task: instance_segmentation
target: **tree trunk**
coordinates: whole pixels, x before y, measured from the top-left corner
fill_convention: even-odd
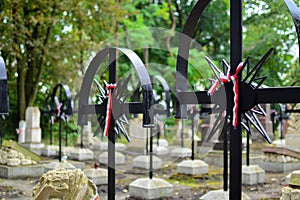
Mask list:
[[[171,0],[168,0],[168,5],[169,11],[171,22],[171,27],[170,29],[172,33],[175,31],[176,24],[175,17],[174,13],[172,9],[172,5]],[[172,35],[169,35],[166,39],[166,45],[167,49],[170,54],[171,55],[172,55],[171,48],[171,43]]]
[[[18,79],[17,77],[18,85],[17,84],[18,92],[18,98],[19,116],[19,120],[24,120],[25,118],[25,113],[27,105],[26,104],[26,99],[25,84],[26,70],[24,67],[23,62],[19,59],[17,59],[17,65]]]

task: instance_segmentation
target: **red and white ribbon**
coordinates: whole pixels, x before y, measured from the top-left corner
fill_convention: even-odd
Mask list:
[[[233,126],[235,126],[235,128],[238,124],[238,114],[239,104],[238,106],[239,98],[239,87],[238,82],[239,84],[238,75],[239,71],[243,68],[243,63],[241,62],[236,69],[235,73],[233,74],[230,73],[230,71],[229,69],[226,76],[222,73],[220,76],[219,80],[215,81],[211,88],[208,91],[208,92],[211,96],[216,91],[219,84],[222,83],[227,83],[231,81],[232,81],[233,85],[234,100],[233,115]]]
[[[116,89],[116,84],[110,84],[106,85],[107,94],[108,98],[107,104],[106,117],[106,121],[105,125],[104,132],[103,131],[104,136],[108,136],[108,134],[110,127],[111,120],[112,114],[112,92],[115,87]]]
[[[57,108],[57,114],[60,118],[61,113],[62,103],[60,103]]]
[[[16,130],[17,134],[22,134],[24,132],[22,131],[24,130],[20,129],[17,128]]]
[[[55,118],[52,114],[50,118],[50,122],[53,126],[55,119]]]

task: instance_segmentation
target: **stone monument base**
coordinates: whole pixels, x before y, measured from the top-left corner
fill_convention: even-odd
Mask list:
[[[49,146],[45,146],[41,151],[41,155],[44,156],[50,157],[51,156],[55,156],[59,154],[57,153],[59,149],[60,148],[56,145],[47,145]]]
[[[159,139],[158,142],[158,146],[163,147],[168,147],[168,141],[164,139]],[[157,139],[154,139],[153,142],[153,144],[157,144]]]
[[[44,143],[22,143],[21,145],[26,148],[38,155],[41,155],[42,151],[42,150],[45,146]]]
[[[133,161],[133,167],[144,169],[149,169],[150,167],[150,156],[148,155],[140,155],[142,156],[137,156]],[[162,163],[161,159],[155,156],[153,156],[153,168],[154,170],[159,169],[162,167]]]
[[[60,162],[56,161],[58,162],[51,162],[47,164],[44,165],[44,172],[46,173],[51,170],[56,170],[61,168],[63,169],[67,169],[74,170],[77,168],[72,164],[71,163],[64,161]]]
[[[125,162],[125,157],[122,153],[118,152],[115,152],[115,163],[116,165],[120,164],[124,164]],[[104,153],[100,154],[98,158],[99,162],[99,163],[107,165],[108,163],[108,152],[102,152]]]
[[[38,165],[20,166],[12,167],[5,165],[0,165],[0,177],[3,178],[9,179],[24,178],[39,178],[44,172],[44,166],[40,164],[36,164]]]
[[[265,171],[257,165],[248,165],[250,166],[243,165],[242,168],[242,184],[247,185],[255,185],[264,183]]]
[[[96,143],[92,145],[92,149],[94,150],[107,151],[108,149],[108,143],[106,142],[98,142],[100,143]]]
[[[151,179],[147,178],[141,178],[136,180],[129,184],[129,195],[132,197],[140,199],[156,199],[161,198],[168,197],[172,196],[173,189],[173,185],[162,179],[155,178]]]
[[[213,190],[215,191],[210,191],[201,197],[200,196],[200,200],[224,200],[229,199],[229,191],[219,190]],[[243,193],[242,194],[242,200],[250,200],[252,199]]]
[[[296,152],[300,152],[300,146],[299,148],[300,140],[300,134],[294,133],[296,134],[293,134],[289,133],[285,135],[285,139],[286,145],[285,147],[292,150]]]
[[[213,150],[208,153],[208,154],[204,159],[204,161],[210,165],[218,166],[223,167],[223,161],[224,163],[223,155],[223,151],[217,150]],[[250,154],[250,163],[254,165],[257,165],[262,162],[263,158],[263,155],[255,154]],[[242,155],[243,157],[242,161],[244,165],[245,164],[246,158],[246,153],[244,150]],[[229,163],[230,155],[228,151],[228,166],[230,162]]]
[[[169,153],[169,151],[167,147],[163,146],[156,146],[155,148],[154,146],[153,153],[153,154],[158,155],[165,155]]]
[[[180,158],[191,157],[192,151],[191,149],[187,148],[176,148],[171,151],[171,156],[173,157]]]
[[[94,156],[94,154],[91,150],[82,148],[74,148],[73,151],[69,152],[69,156],[68,154],[69,159],[81,161],[88,160],[93,160]]]
[[[266,172],[270,172],[283,173],[291,171],[300,169],[300,161],[296,162],[282,163],[284,162],[265,162],[265,161],[261,163],[258,165],[266,171]]]
[[[95,185],[106,185],[108,182],[108,171],[109,170],[100,168],[94,169],[96,168],[92,168],[90,169],[85,169],[84,172],[88,178],[92,180]]]
[[[178,173],[191,175],[195,175],[208,174],[208,164],[201,160],[184,160],[177,165],[177,169]]]

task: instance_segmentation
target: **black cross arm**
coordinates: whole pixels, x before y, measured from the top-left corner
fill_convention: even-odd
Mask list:
[[[177,99],[180,105],[191,104],[211,104],[211,98],[207,91],[197,91],[195,92],[178,92],[177,95]]]
[[[278,103],[299,103],[300,101],[300,87],[275,87],[273,88],[261,88],[255,89],[256,97],[256,104]]]

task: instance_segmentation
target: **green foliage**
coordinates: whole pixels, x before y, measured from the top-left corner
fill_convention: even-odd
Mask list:
[[[271,86],[286,85],[284,84],[290,85],[293,80],[297,75],[293,73],[292,66],[295,66],[295,59],[296,55],[291,51],[296,43],[296,33],[293,28],[293,22],[288,11],[288,10],[283,1],[276,1],[272,0],[267,2],[257,1],[245,1],[244,26],[244,55],[251,57],[252,66],[254,66],[258,60],[272,47],[276,48],[275,49],[274,53],[269,60],[263,68],[260,74],[262,76],[267,74],[268,78],[264,84]]]
[[[1,120],[1,132],[8,138],[16,138],[15,128],[17,128],[19,119],[24,117],[24,106],[35,105],[42,108],[46,96],[57,83],[67,83],[73,92],[77,92],[81,85],[81,79],[93,55],[107,45],[127,47],[135,51],[147,65],[150,75],[162,74],[173,90],[175,86],[174,75],[176,66],[178,38],[173,37],[171,41],[172,51],[168,52],[166,46],[166,37],[175,35],[174,31],[169,30],[172,23],[167,2],[161,1],[127,0],[120,1],[102,0],[51,0],[29,1],[5,0],[0,3],[0,52],[7,66],[9,84],[10,112],[5,121]],[[251,56],[251,66],[254,66],[269,48],[275,47],[274,53],[258,75],[268,75],[265,84],[270,86],[289,85],[300,78],[298,67],[298,56],[294,49],[298,48],[293,22],[283,1],[273,1],[244,0],[243,24],[244,36],[243,40],[244,58]],[[229,60],[229,37],[230,33],[229,18],[229,0],[213,0],[205,11],[195,29],[194,39],[199,44],[197,48],[191,47],[189,57],[189,83],[197,90],[209,87],[208,77],[212,79],[213,75],[203,56],[209,56],[221,69],[221,59]],[[172,1],[171,8],[175,15],[176,31],[181,32],[189,14],[197,0]],[[121,55],[118,65],[118,73],[120,78],[132,68],[125,57]],[[73,122],[69,123],[70,134],[77,137],[76,118]],[[43,137],[48,138],[47,126],[43,121]],[[99,73],[95,78],[99,80],[107,77],[107,70],[101,78]],[[161,27],[166,29],[162,32],[152,29],[152,27]],[[137,77],[133,75],[132,83],[137,84]],[[166,122],[171,126],[174,121],[171,119]]]

